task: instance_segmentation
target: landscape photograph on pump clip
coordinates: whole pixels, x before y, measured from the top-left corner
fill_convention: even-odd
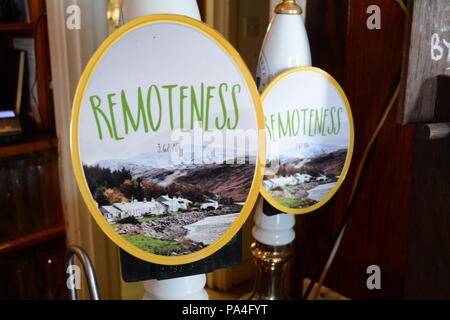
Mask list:
[[[204,148],[188,148],[181,149],[174,143],[157,147],[155,152],[149,152],[125,159],[115,159],[99,160],[89,164],[83,163],[83,169],[90,193],[104,218],[119,235],[138,248],[150,253],[166,256],[176,256],[190,254],[202,249],[219,239],[230,227],[239,215],[250,190],[254,176],[255,166],[249,157],[236,158],[219,163],[197,164],[202,161],[191,161],[181,164],[172,164],[171,157],[172,152],[186,153],[187,149],[192,153],[192,157],[204,156],[208,152],[219,152],[218,149],[208,151]],[[226,159],[226,151],[220,150],[224,154],[222,159]]]
[[[283,206],[298,209],[307,208],[320,202],[327,197],[336,185],[344,168],[347,156],[348,150],[345,146],[320,144],[314,143],[297,143],[296,148],[292,148],[292,154],[286,151],[276,159],[269,161],[267,166],[276,168],[270,172],[266,172],[263,183],[264,188],[270,195],[274,199]],[[275,167],[271,164],[275,161]]]

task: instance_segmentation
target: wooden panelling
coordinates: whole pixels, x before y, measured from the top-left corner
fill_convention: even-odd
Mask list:
[[[323,68],[336,76],[347,94],[352,108],[355,125],[355,149],[353,162],[346,180],[332,201],[316,212],[297,218],[297,235],[296,270],[300,270],[298,278],[306,275],[310,277],[317,273],[321,259],[329,246],[335,232],[342,219],[349,200],[350,191],[361,156],[384,111],[388,94],[401,67],[402,44],[404,29],[405,14],[395,1],[367,0],[348,0],[332,1],[322,0],[308,2],[307,27],[313,54],[313,64]],[[413,127],[400,127],[396,122],[396,115],[393,111],[381,133],[361,196],[349,224],[340,249],[325,284],[329,287],[352,299],[386,299],[402,297],[406,258],[406,244],[411,182],[411,171]],[[379,265],[382,270],[382,290],[369,291],[366,286],[366,268],[372,264]],[[378,5],[381,9],[382,24],[380,30],[370,30],[366,27],[367,9],[370,5]]]
[[[428,140],[428,129],[423,126],[419,126],[416,131],[414,150],[411,218],[409,224],[407,270],[406,274],[405,299],[450,299],[450,181],[450,139]]]
[[[344,69],[346,49],[346,39],[347,21],[346,16],[348,8],[348,1],[322,0],[308,2],[306,21],[311,49],[312,60],[313,66],[321,68],[325,70],[333,76],[338,82],[342,83],[344,79]]]

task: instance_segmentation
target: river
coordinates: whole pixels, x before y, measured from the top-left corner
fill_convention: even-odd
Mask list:
[[[239,213],[232,214],[209,217],[192,224],[183,227],[188,230],[188,234],[185,237],[197,242],[201,242],[207,245],[211,244],[221,237],[229,228],[234,221],[238,217]]]
[[[330,183],[326,184],[320,185],[308,191],[308,198],[319,202],[323,200],[330,192],[334,187],[337,183]]]

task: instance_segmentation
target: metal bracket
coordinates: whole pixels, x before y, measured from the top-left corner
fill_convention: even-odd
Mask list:
[[[94,268],[88,254],[81,247],[75,246],[71,246],[67,248],[66,259],[66,266],[69,267],[74,265],[74,257],[77,256],[83,267],[84,272],[85,272],[89,288],[90,295],[92,300],[100,300],[100,296]],[[74,286],[68,290],[70,290],[70,300],[77,300],[77,290]]]

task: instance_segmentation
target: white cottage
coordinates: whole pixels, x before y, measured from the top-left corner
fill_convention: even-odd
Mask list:
[[[264,180],[263,183],[265,189],[270,190],[268,191],[278,188],[282,188],[288,186],[295,186],[300,184],[307,183],[311,182],[312,178],[312,176],[307,174],[300,174],[298,173],[292,176],[275,178],[268,180]]]
[[[109,223],[113,223],[116,219],[121,219],[122,212],[117,208],[113,206],[103,206],[99,208],[105,218]]]
[[[192,203],[192,201],[179,197],[170,198],[168,195],[163,195],[156,199],[156,201],[166,206],[169,213],[176,212],[182,210],[187,210]]]
[[[209,210],[207,209],[213,210],[211,209],[217,210],[219,207],[219,203],[216,201],[209,199],[200,205],[200,209],[203,210]]]
[[[152,215],[156,216],[163,215],[168,213],[167,207],[152,198],[152,201],[147,201],[145,200],[142,202],[135,201],[127,203],[116,203],[110,206],[102,206],[100,210],[108,221],[111,222],[128,217],[142,218],[146,215]]]
[[[145,200],[140,202],[135,200],[127,203],[118,203],[108,206],[102,206],[100,209],[106,219],[111,223],[124,218],[129,217],[141,218],[147,215],[158,216],[183,210],[187,210],[192,203],[192,201],[179,197],[170,198],[168,195],[164,195],[150,201]]]

